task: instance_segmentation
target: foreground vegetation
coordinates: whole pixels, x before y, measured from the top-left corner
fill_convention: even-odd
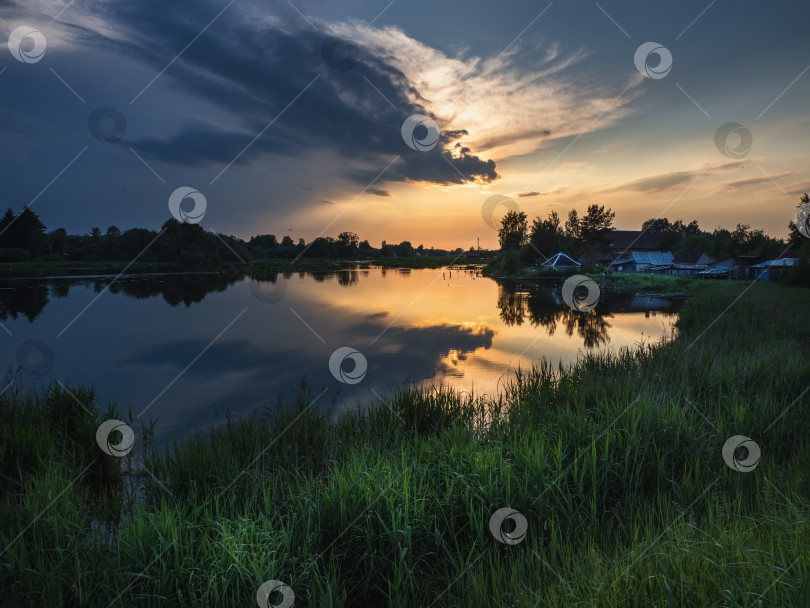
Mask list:
[[[446,391],[406,390],[363,415],[350,413],[337,420],[313,407],[305,385],[296,402],[179,442],[166,452],[152,447],[150,427],[136,426],[136,447],[124,460],[102,454],[94,438],[99,422],[123,415],[97,405],[89,388],[51,386],[34,393],[13,386],[0,395],[0,546],[0,592],[6,606],[255,606],[256,591],[265,580],[282,580],[294,590],[297,606],[440,606],[445,607],[616,606],[806,606],[810,595],[810,443],[807,420],[810,413],[810,310],[807,290],[772,285],[726,282],[696,293],[678,321],[678,337],[614,356],[593,355],[564,371],[543,365],[514,377],[496,399],[477,398]],[[724,463],[720,448],[733,435],[748,435],[762,448],[757,469],[739,474]],[[519,511],[529,523],[525,539],[511,546],[497,541],[488,527],[492,513],[507,506]]]

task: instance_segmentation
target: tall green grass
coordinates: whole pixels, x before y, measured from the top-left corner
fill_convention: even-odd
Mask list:
[[[153,448],[150,428],[137,428],[137,447],[125,460],[105,456],[95,444],[95,427],[115,412],[88,412],[76,403],[95,404],[92,390],[49,388],[35,392],[10,389],[0,397],[0,488],[0,588],[8,606],[256,606],[255,591],[268,579],[282,580],[295,591],[297,606],[338,607],[645,606],[808,606],[810,601],[810,442],[808,438],[810,407],[810,310],[807,291],[768,285],[726,283],[700,290],[682,313],[676,338],[611,355],[586,356],[568,370],[542,364],[512,377],[492,399],[445,391],[404,390],[364,414],[348,414],[336,420],[314,407],[305,385],[293,403],[180,440],[166,451]],[[736,473],[723,462],[720,448],[731,435],[749,435],[759,444],[763,457],[753,473]],[[489,531],[490,515],[506,505],[526,516],[529,531],[518,545],[502,545]]]

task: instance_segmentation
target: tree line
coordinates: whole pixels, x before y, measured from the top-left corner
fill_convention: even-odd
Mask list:
[[[586,264],[597,264],[606,261],[611,253],[620,253],[611,250],[609,234],[614,228],[615,211],[602,205],[590,204],[581,217],[575,208],[570,210],[564,222],[556,211],[551,211],[545,219],[535,218],[530,226],[526,212],[510,211],[502,218],[498,233],[501,252],[499,261],[505,271],[515,271],[519,266],[537,264],[560,251]],[[754,255],[767,259],[775,258],[788,248],[805,251],[810,247],[810,241],[799,232],[792,220],[788,226],[790,231],[787,240],[770,237],[761,229],[756,229],[747,224],[738,223],[733,230],[719,227],[709,231],[701,229],[697,219],[686,222],[680,218],[672,222],[666,217],[649,219],[642,223],[640,230],[656,234],[659,238],[658,250],[676,253],[683,251],[704,252],[716,259],[723,259],[736,255]],[[808,195],[804,193],[797,206],[810,202]]]
[[[397,257],[449,255],[447,250],[412,245],[408,240],[396,244],[382,241],[380,248],[372,247],[368,240],[361,241],[354,232],[342,232],[336,237],[318,237],[308,244],[300,237],[296,243],[290,235],[286,235],[280,240],[273,234],[256,235],[245,241],[237,237],[208,231],[198,224],[184,223],[172,218],[163,223],[159,231],[142,228],[134,228],[123,231],[113,224],[104,231],[97,227],[92,228],[89,234],[68,234],[64,227],[49,231],[35,212],[26,207],[17,215],[9,208],[0,220],[0,262],[17,262],[36,261],[53,262],[65,260],[86,261],[130,261],[136,258],[144,263],[167,262],[188,266],[217,267],[225,263],[246,262],[259,259],[307,257],[312,258]]]

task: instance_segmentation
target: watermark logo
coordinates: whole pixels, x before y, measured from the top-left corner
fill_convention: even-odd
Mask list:
[[[286,291],[286,282],[277,280],[275,283],[268,280],[251,279],[249,283],[249,289],[254,298],[261,302],[274,304],[282,300]]]
[[[748,437],[741,435],[736,435],[729,438],[722,447],[722,456],[726,464],[733,470],[739,472],[751,472],[756,468],[760,460],[761,452],[758,444]],[[743,449],[748,452],[744,454],[739,453]]]
[[[518,212],[519,208],[516,202],[512,199],[504,195],[496,194],[487,198],[482,207],[482,216],[486,224],[493,229],[497,229],[497,223],[495,217],[495,211],[499,206],[503,206],[508,211]]]
[[[256,597],[259,608],[289,608],[293,606],[295,601],[295,595],[292,589],[283,582],[275,580],[270,580],[265,582],[259,587]],[[280,595],[280,602],[271,604],[270,601],[272,595],[276,595],[276,600]]]
[[[39,31],[34,28],[26,26],[22,26],[13,30],[10,35],[8,41],[8,46],[11,53],[18,61],[29,64],[36,63],[42,59],[45,53],[46,47],[46,40],[44,35]],[[32,43],[29,49],[28,40]]]
[[[404,141],[411,149],[424,152],[432,150],[438,143],[440,135],[440,130],[437,123],[425,115],[416,114],[407,118],[402,125],[401,130],[402,137]]]
[[[127,124],[126,120],[122,113],[114,108],[104,106],[96,109],[90,116],[88,123],[89,130],[95,138],[104,143],[115,143],[121,140],[124,136]]]
[[[16,359],[19,366],[24,372],[37,376],[41,376],[46,374],[52,369],[54,361],[54,353],[50,346],[44,342],[35,339],[31,339],[21,343],[16,352]]]
[[[563,284],[562,289],[562,297],[565,303],[575,311],[586,312],[594,309],[599,301],[601,295],[599,287],[596,282],[584,275],[574,275],[567,278]],[[587,293],[583,296],[577,294],[577,289],[585,289]]]
[[[724,156],[734,159],[741,159],[747,156],[752,148],[753,138],[751,131],[741,124],[733,122],[729,122],[720,126],[715,133],[715,143],[717,148]],[[733,138],[739,139],[735,142]]]
[[[635,53],[634,58],[635,65],[638,71],[647,78],[656,79],[661,79],[667,76],[671,69],[672,65],[672,54],[667,48],[660,44],[655,42],[646,42],[638,47]],[[657,64],[653,66],[650,65],[649,59],[651,55],[657,56],[658,60]]]
[[[528,523],[525,517],[519,512],[508,507],[504,507],[494,512],[491,517],[489,523],[489,527],[492,534],[497,541],[507,545],[516,545],[523,541],[526,535],[528,528]],[[514,523],[514,529],[510,532],[504,531],[504,522],[508,520]]]
[[[798,231],[805,237],[810,238],[810,203],[805,203],[797,208],[794,219],[794,222]]]
[[[189,187],[180,187],[173,191],[169,198],[168,206],[171,213],[176,219],[185,223],[195,224],[200,222],[206,213],[207,203],[205,196],[196,189]],[[181,208],[181,204],[187,198],[191,199],[195,205],[190,211],[186,211]]]
[[[134,431],[125,423],[116,419],[111,419],[102,423],[97,429],[96,438],[97,443],[102,451],[108,455],[118,457],[125,457],[131,450],[135,441]],[[121,434],[121,440],[117,443],[112,443],[110,437],[115,430]]]
[[[351,347],[340,347],[333,352],[329,360],[329,369],[333,376],[342,383],[353,385],[362,381],[366,374],[367,368],[367,361],[363,354]],[[350,371],[343,370],[343,365],[346,360],[352,361],[355,367]]]
[[[330,68],[340,71],[348,71],[352,69],[356,66],[359,52],[358,46],[348,41],[335,37],[329,37],[324,40],[321,49],[321,54],[324,61]]]

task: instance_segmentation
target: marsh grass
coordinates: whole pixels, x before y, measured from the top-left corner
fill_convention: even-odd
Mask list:
[[[810,532],[807,521],[810,486],[810,444],[808,440],[810,313],[807,290],[756,284],[726,311],[748,284],[725,283],[697,292],[680,317],[677,337],[618,353],[585,356],[569,370],[542,364],[506,379],[498,396],[485,398],[441,390],[405,389],[364,413],[351,413],[336,419],[313,406],[305,386],[295,402],[179,440],[166,451],[153,448],[149,427],[137,428],[138,444],[128,459],[105,461],[95,443],[95,428],[114,411],[85,412],[65,390],[7,391],[0,399],[2,473],[0,583],[5,606],[255,606],[255,592],[264,580],[281,579],[295,590],[297,606],[467,606],[806,606],[810,587]],[[728,436],[752,436],[762,449],[762,460],[752,473],[736,473],[723,462],[720,449]],[[490,514],[507,505],[521,512],[528,520],[528,534],[519,545],[497,543],[489,529]],[[90,388],[69,389],[85,404],[96,404]]]

